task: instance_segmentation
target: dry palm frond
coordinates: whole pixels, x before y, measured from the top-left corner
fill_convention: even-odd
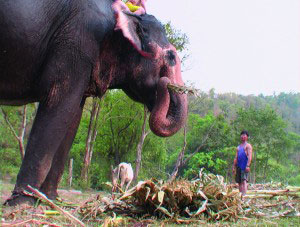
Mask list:
[[[83,222],[82,222],[74,216],[72,215],[68,212],[64,210],[60,207],[55,204],[50,200],[42,193],[38,191],[39,190],[32,188],[29,184],[27,187],[34,193],[36,197],[47,202],[50,206],[54,208],[60,213],[66,217],[68,219],[76,224],[84,227],[85,226]]]
[[[182,220],[187,217],[197,220],[201,219],[210,220],[236,220],[242,212],[241,201],[237,193],[232,193],[231,187],[224,184],[224,179],[220,176],[202,174],[203,178],[198,181],[191,182],[186,180],[179,180],[167,183],[158,182],[153,180],[141,181],[134,187],[122,195],[119,199],[110,201],[105,205],[98,205],[103,203],[103,199],[90,204],[86,204],[80,209],[82,214],[85,218],[93,216],[100,216],[104,213],[114,212],[120,214],[125,214],[130,216],[141,215],[146,215],[169,218],[173,220]],[[94,207],[98,207],[97,211]]]
[[[173,91],[181,94],[186,94],[194,96],[199,96],[199,91],[197,89],[190,87],[185,86],[181,86],[173,84],[168,84],[168,88]]]

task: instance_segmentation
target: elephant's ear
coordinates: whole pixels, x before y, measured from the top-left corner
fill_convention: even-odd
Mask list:
[[[142,37],[144,32],[141,30],[143,30],[139,23],[139,16],[129,13],[124,12],[118,7],[113,7],[114,9],[116,21],[115,30],[121,30],[122,33],[125,38],[129,40],[129,41],[133,46],[142,56],[147,57],[151,57],[154,56],[150,53],[144,50],[143,45]]]

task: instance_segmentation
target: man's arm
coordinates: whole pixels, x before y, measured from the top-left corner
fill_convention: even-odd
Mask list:
[[[252,147],[249,143],[246,150],[246,154],[248,158],[248,161],[247,166],[250,167],[252,159]]]
[[[238,147],[236,150],[236,153],[233,164],[233,169],[232,167],[233,172],[235,172],[237,164],[237,159],[238,151]]]
[[[246,171],[249,172],[250,172],[250,167],[252,159],[252,148],[251,144],[248,144],[246,148],[246,154],[248,158],[247,166],[246,167]]]

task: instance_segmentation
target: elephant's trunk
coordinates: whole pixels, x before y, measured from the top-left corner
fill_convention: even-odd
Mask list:
[[[164,72],[158,83],[157,88],[156,102],[150,116],[149,123],[151,129],[156,135],[164,137],[170,136],[176,133],[185,123],[187,116],[187,94],[180,94],[170,90],[167,87],[169,83],[177,85],[184,85],[181,75],[181,62],[176,52],[176,50],[171,44],[168,51],[168,48],[166,51],[167,53],[170,49],[175,55],[175,60],[173,66],[169,61],[169,64],[165,63],[168,66]]]
[[[167,85],[172,82],[166,77],[162,77],[159,81],[157,88],[157,93],[155,105],[152,111],[150,116],[149,123],[151,129],[156,135],[164,137],[170,136],[176,133],[184,124],[186,119],[187,113],[187,95],[183,94],[179,94],[173,91],[169,91]]]

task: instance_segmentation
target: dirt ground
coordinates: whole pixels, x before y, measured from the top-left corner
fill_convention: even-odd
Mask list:
[[[79,203],[99,193],[99,192],[94,191],[92,190],[88,190],[83,192],[78,190],[70,189],[71,190],[65,189],[59,189],[58,192],[60,197],[67,201],[69,201],[73,203]],[[0,204],[2,204],[9,198],[14,187],[14,184],[7,182],[0,181]]]
[[[0,204],[3,204],[10,195],[12,190],[13,190],[14,185],[10,183],[4,182],[0,180]]]

